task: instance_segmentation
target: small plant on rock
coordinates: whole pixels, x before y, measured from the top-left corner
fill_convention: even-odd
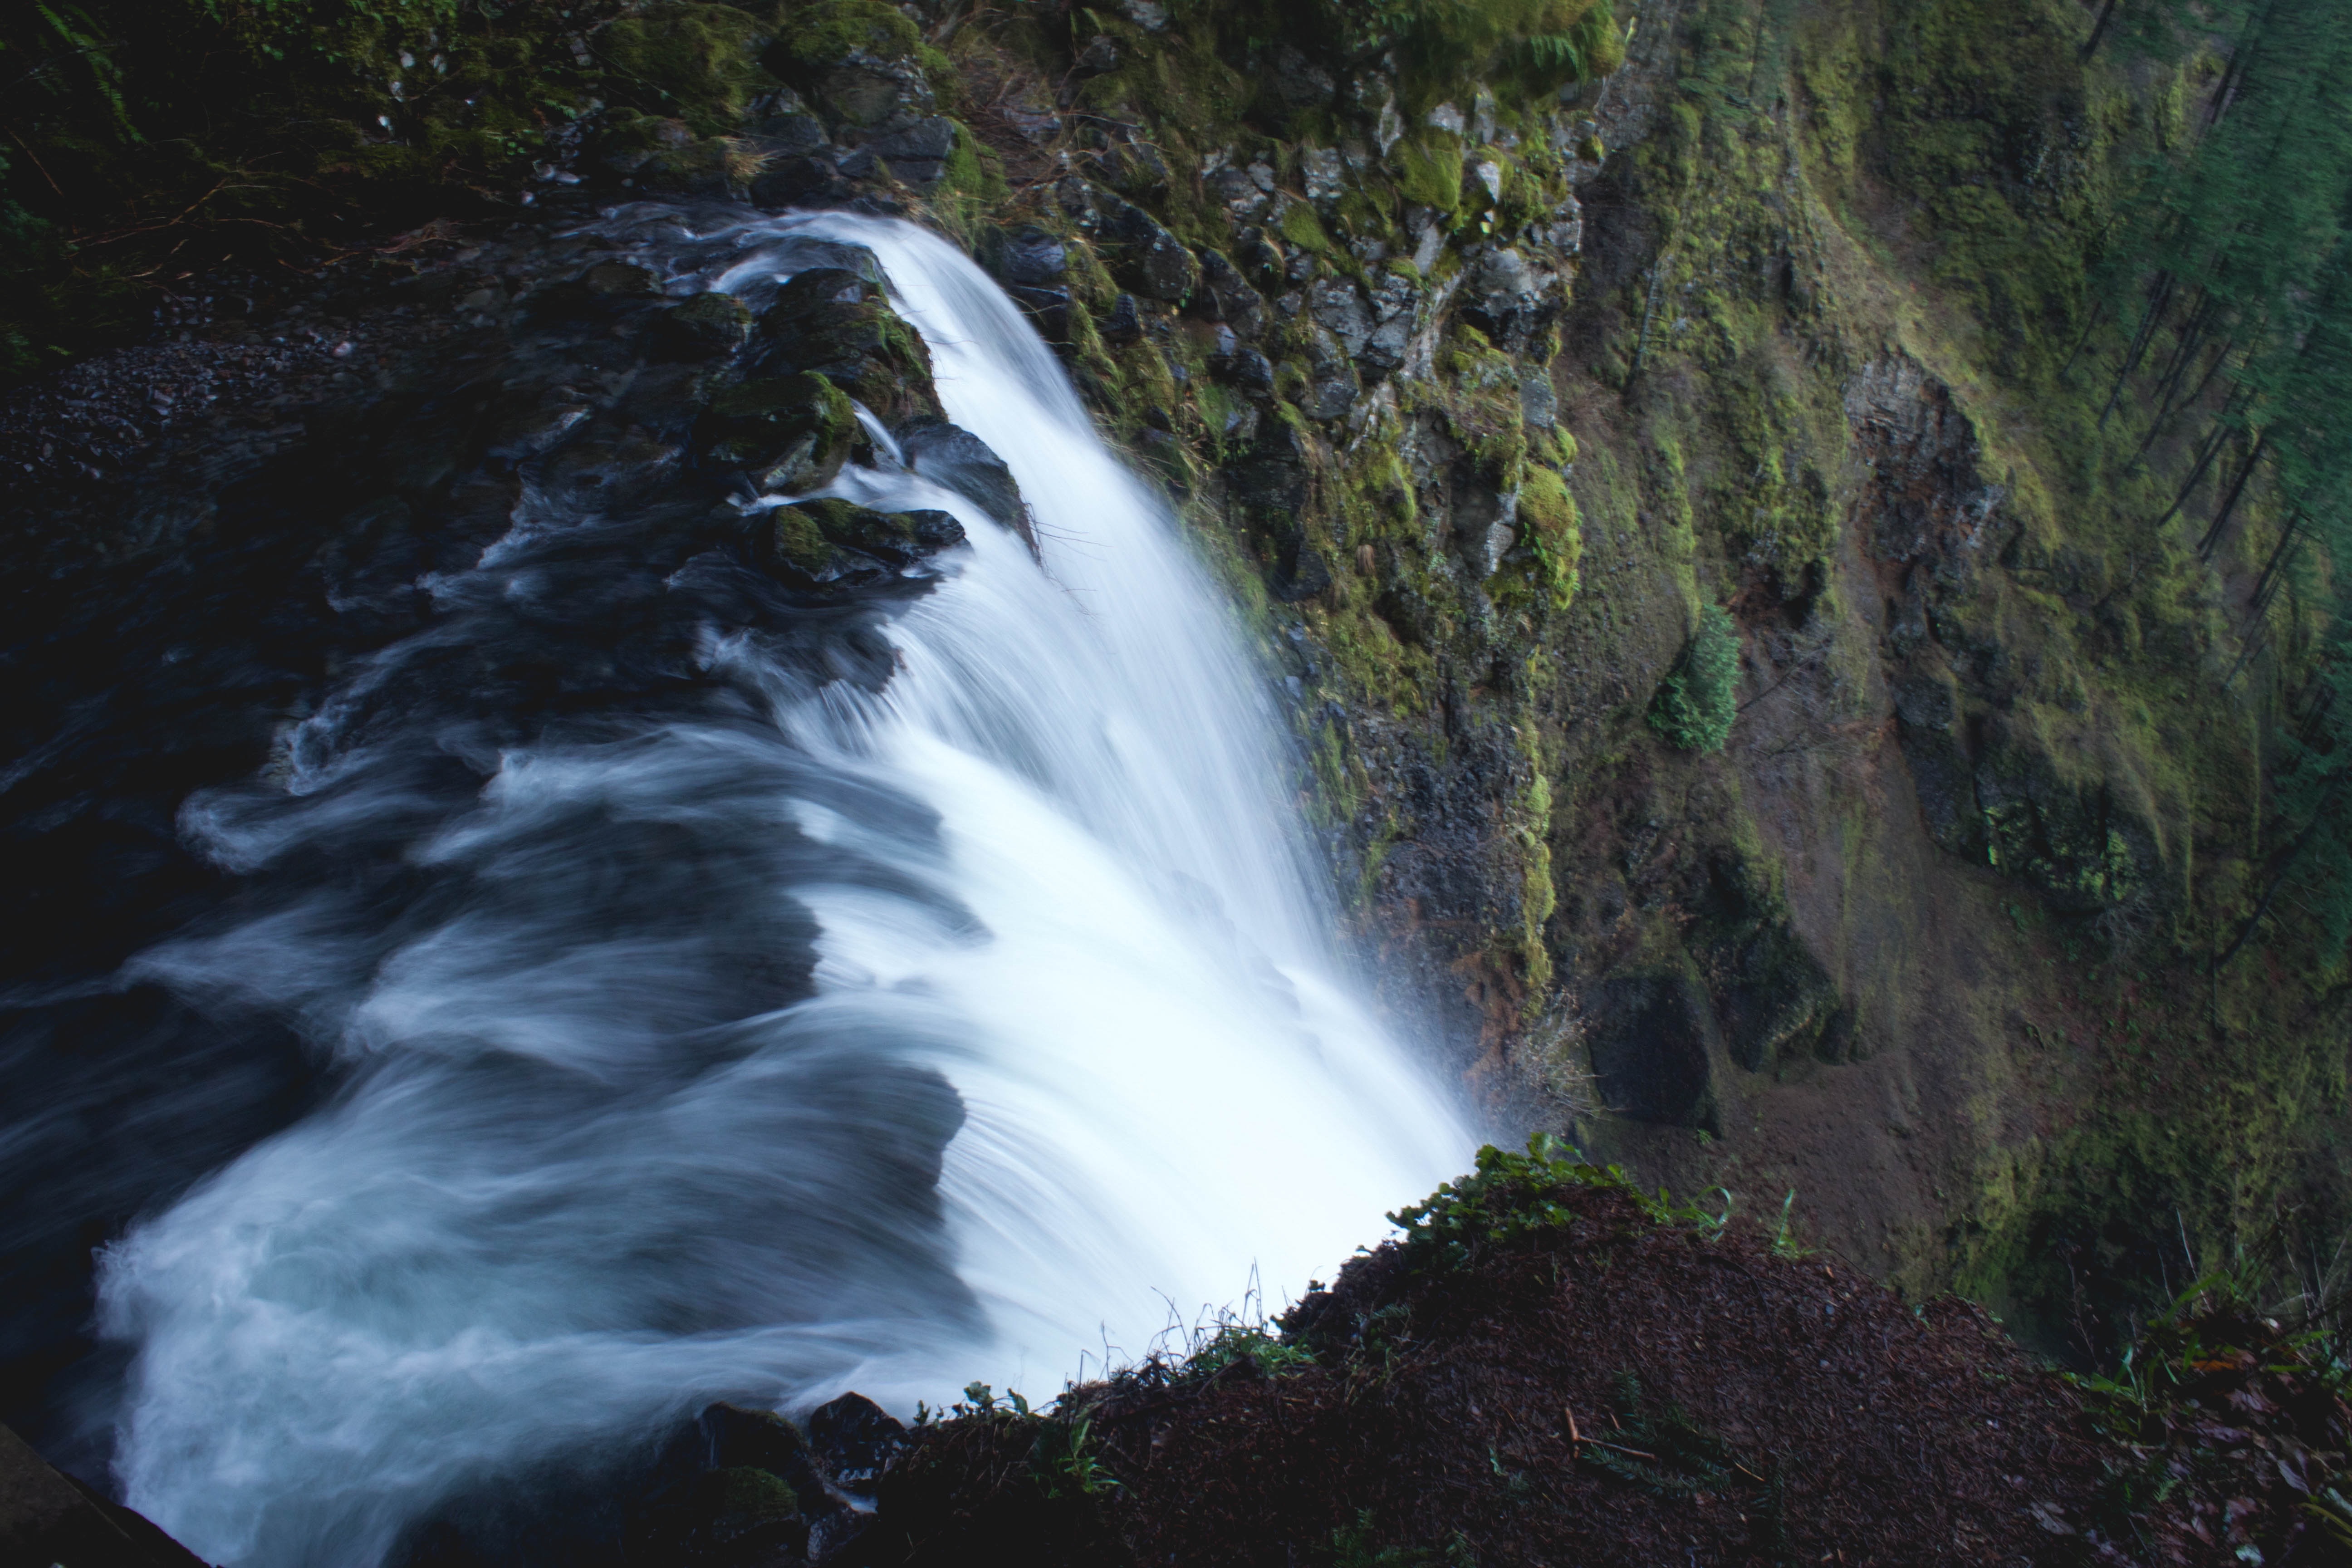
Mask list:
[[[1122,1484],[1101,1461],[1093,1438],[1091,1415],[1083,1415],[1048,1423],[1039,1436],[1032,1460],[1048,1500],[1073,1495],[1089,1498],[1102,1497]]]

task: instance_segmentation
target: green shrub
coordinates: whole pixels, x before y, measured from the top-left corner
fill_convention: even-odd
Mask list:
[[[1650,723],[1674,745],[1684,750],[1719,751],[1724,747],[1735,718],[1738,643],[1737,626],[1727,610],[1709,605],[1702,613],[1699,625],[1675,671],[1669,674],[1659,689],[1649,715]]]
[[[1530,1237],[1575,1221],[1578,1212],[1559,1201],[1567,1190],[1595,1188],[1623,1193],[1658,1224],[1689,1226],[1717,1234],[1728,1220],[1728,1210],[1712,1216],[1692,1204],[1675,1205],[1662,1190],[1654,1198],[1642,1191],[1618,1167],[1590,1164],[1549,1133],[1531,1136],[1525,1154],[1486,1144],[1476,1153],[1475,1173],[1444,1185],[1422,1203],[1393,1212],[1386,1217],[1404,1232],[1401,1246],[1413,1268],[1448,1269],[1466,1267],[1479,1250]]]
[[[1505,102],[1537,100],[1570,82],[1596,78],[1617,68],[1623,59],[1623,39],[1606,0],[1371,0],[1371,4],[1341,11],[1339,30],[1350,43],[1391,45],[1404,68],[1406,100],[1416,110],[1486,87]]]

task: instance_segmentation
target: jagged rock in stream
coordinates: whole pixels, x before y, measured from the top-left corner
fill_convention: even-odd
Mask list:
[[[809,1418],[808,1437],[833,1483],[844,1490],[870,1496],[887,1471],[910,1447],[905,1426],[866,1397],[850,1392],[816,1409]]]
[[[908,465],[916,473],[964,495],[997,523],[1021,536],[1034,554],[1037,549],[1033,522],[1011,471],[997,454],[975,435],[942,419],[919,417],[901,426],[895,433]]]

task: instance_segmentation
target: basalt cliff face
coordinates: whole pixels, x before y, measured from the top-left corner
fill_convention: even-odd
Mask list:
[[[2210,976],[2258,881],[2259,718],[2305,655],[2241,644],[2251,570],[2148,520],[2157,486],[2094,458],[2102,378],[2078,374],[2092,312],[2083,278],[2133,163],[2179,134],[2209,77],[2081,58],[2090,16],[2063,0],[1813,6],[1724,0],[1308,10],[1241,4],[981,6],[829,0],[773,9],[689,3],[520,17],[482,93],[562,66],[623,83],[530,148],[536,172],[467,216],[378,239],[299,285],[225,273],[149,346],[103,354],[15,395],[1,437],[26,532],[16,592],[148,584],[247,478],[294,450],[329,457],[394,398],[417,437],[379,455],[413,510],[250,533],[255,637],[274,637],[306,594],[363,644],[388,584],[481,546],[505,514],[470,460],[574,451],[581,483],[628,485],[678,459],[635,410],[568,388],[575,365],[453,405],[423,390],[424,367],[559,320],[575,338],[656,309],[625,237],[563,237],[597,208],[648,198],[701,210],[847,207],[912,216],[955,239],[1029,310],[1107,430],[1166,486],[1274,671],[1298,746],[1298,780],[1381,998],[1502,1131],[1553,1130],[1652,1180],[1795,1215],[1807,1237],[1910,1293],[1957,1286],[2089,1354],[2119,1319],[2296,1203],[2315,1235],[2339,1216],[2344,1035],[2335,960],[2282,937]],[[212,895],[173,839],[179,796],[266,761],[271,731],[344,657],[309,647],[228,720],[215,682],[169,761],[16,827],[78,901],[42,927],[59,949],[137,906],[100,945],[126,953]],[[738,544],[751,565],[806,592],[935,547],[920,519],[794,514]],[[706,413],[691,437],[821,469],[861,438],[833,377]],[[848,272],[820,306],[894,425],[929,395],[888,311]],[[669,302],[649,353],[681,387],[751,331],[729,310]],[[473,146],[421,106],[348,153],[362,173]],[[295,1069],[247,1068],[237,1103],[266,1125],[304,1093]],[[67,638],[90,658],[145,634],[85,619]],[[191,1175],[220,1152],[181,1129]],[[177,712],[165,647],[151,700]]]

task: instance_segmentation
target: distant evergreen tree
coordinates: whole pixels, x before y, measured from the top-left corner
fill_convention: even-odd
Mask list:
[[[2288,584],[2318,593],[2331,630],[2268,740],[2267,849],[2254,900],[2217,963],[2230,961],[2284,909],[2335,953],[2352,934],[2352,702],[2337,700],[2352,676],[2352,604],[2341,584],[2352,566],[2352,6],[2336,0],[2116,0],[2103,6],[2084,50],[2145,58],[2214,48],[2221,59],[2183,150],[2152,171],[2122,216],[2103,282],[2106,312],[2124,335],[2101,419],[2130,408],[2144,421],[2139,453],[2194,419],[2159,526],[2194,516],[2200,556],[2215,559],[2262,500],[2281,521],[2251,589],[2245,645],[2231,679],[2267,647],[2271,606]]]
[[[1677,748],[1717,752],[1725,746],[1737,713],[1736,689],[1738,661],[1738,630],[1729,613],[1720,605],[1707,605],[1677,668],[1661,683],[1648,721]]]

